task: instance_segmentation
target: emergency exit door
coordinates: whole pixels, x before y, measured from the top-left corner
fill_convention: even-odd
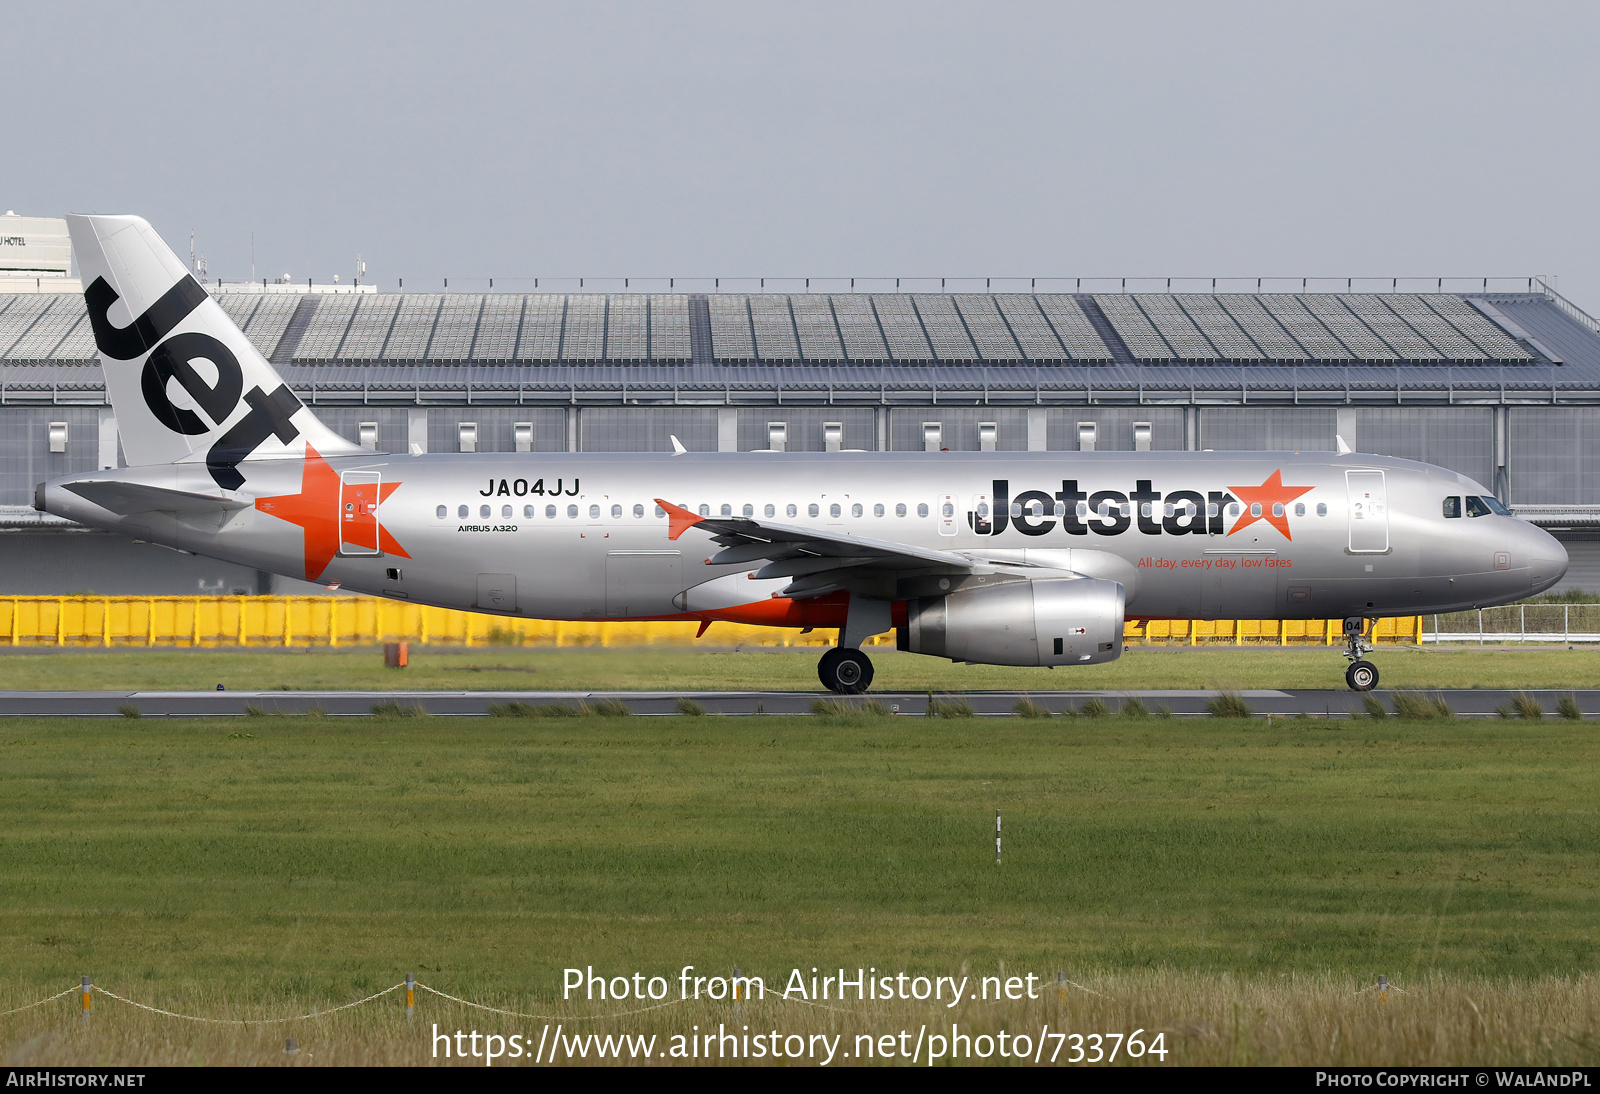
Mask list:
[[[1386,499],[1385,472],[1377,470],[1346,471],[1349,530],[1349,548],[1352,553],[1381,553],[1389,550],[1389,529]]]
[[[339,507],[340,545],[339,552],[343,555],[379,555],[378,513],[381,475],[377,472],[351,471],[342,474]]]

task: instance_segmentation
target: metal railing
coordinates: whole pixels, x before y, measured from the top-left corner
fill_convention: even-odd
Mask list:
[[[499,276],[398,278],[395,292],[519,293],[528,292],[588,293],[848,293],[852,292],[1065,293],[1117,294],[1140,293],[1391,293],[1526,294],[1553,292],[1541,276],[1178,276],[1059,276],[987,275],[663,276],[604,275]]]
[[[1593,317],[1556,291],[1544,277],[1533,279],[1540,290],[1547,299],[1565,314],[1593,332],[1600,333],[1600,321]]]
[[[1472,643],[1491,645],[1535,643],[1555,643],[1578,644],[1600,643],[1600,604],[1515,604],[1464,612],[1423,616],[1419,640],[1423,644]]]
[[[700,636],[698,621],[559,621],[500,617],[374,598],[347,596],[280,597],[266,596],[190,597],[0,596],[0,646],[113,647],[308,647],[368,646],[395,641],[445,646],[609,647],[695,645]],[[1124,642],[1135,645],[1339,645],[1344,641],[1339,620],[1129,620],[1124,627]],[[812,632],[717,622],[700,645],[802,647],[834,645],[834,631],[825,628]],[[1380,620],[1372,637],[1379,644],[1415,644],[1424,632],[1421,616]],[[874,646],[893,645],[894,635],[885,633],[869,641]]]

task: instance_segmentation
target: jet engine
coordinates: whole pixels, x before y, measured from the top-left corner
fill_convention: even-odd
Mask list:
[[[981,664],[1032,666],[1091,664],[1113,661],[1121,654],[1125,604],[1125,587],[1118,582],[1087,578],[1052,578],[983,586],[936,597],[918,598],[907,603],[906,624],[897,631],[897,646],[902,650]]]

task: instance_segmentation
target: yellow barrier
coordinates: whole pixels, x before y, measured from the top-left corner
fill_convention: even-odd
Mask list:
[[[526,645],[559,647],[693,645],[699,625],[695,622],[551,621],[490,616],[374,598],[344,597],[16,597],[0,597],[0,632],[12,646],[283,647],[366,645],[395,641],[448,646]],[[1151,620],[1126,623],[1125,641],[1150,645],[1342,644],[1341,621]],[[836,639],[831,628],[810,632],[718,622],[704,639],[706,645],[828,646]],[[1385,644],[1420,643],[1422,617],[1380,620],[1372,640]],[[893,645],[893,633],[871,639],[870,646]]]

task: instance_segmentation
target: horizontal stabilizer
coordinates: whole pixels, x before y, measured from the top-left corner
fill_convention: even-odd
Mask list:
[[[130,483],[106,481],[87,481],[64,484],[64,488],[109,511],[123,515],[159,511],[179,513],[223,513],[248,507],[252,502]]]

